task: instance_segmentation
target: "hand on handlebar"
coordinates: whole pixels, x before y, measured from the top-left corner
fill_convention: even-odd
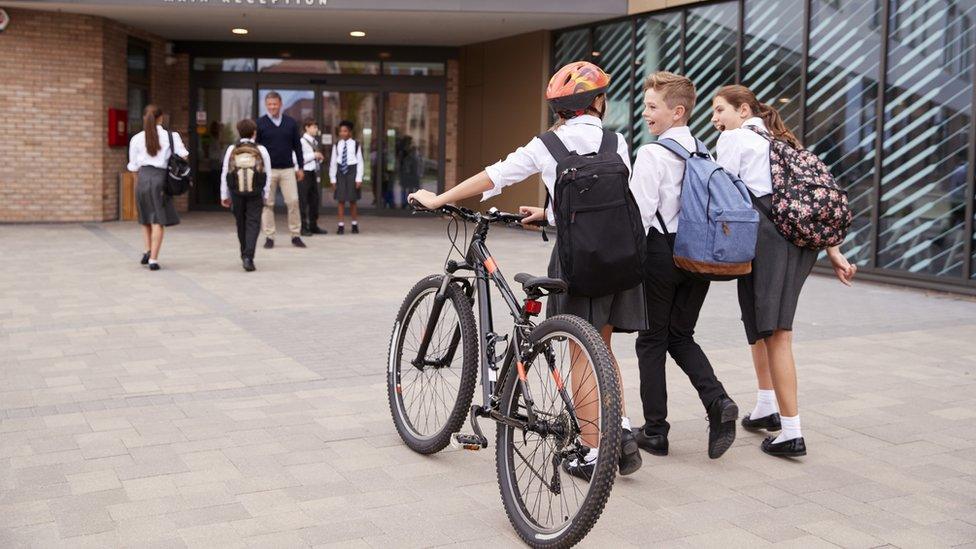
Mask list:
[[[418,205],[430,210],[436,210],[444,205],[438,195],[428,190],[421,189],[408,195],[407,199],[409,204],[414,205]]]
[[[520,222],[524,225],[536,224],[546,219],[545,211],[543,208],[528,206],[519,206],[519,212],[523,217]]]

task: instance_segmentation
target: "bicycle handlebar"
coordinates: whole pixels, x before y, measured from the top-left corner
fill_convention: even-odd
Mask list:
[[[522,221],[525,216],[518,214],[502,212],[496,208],[492,208],[487,212],[483,214],[467,208],[459,207],[452,205],[445,205],[435,210],[427,208],[415,200],[411,200],[410,205],[414,212],[420,212],[439,213],[460,218],[467,222],[477,222],[484,220],[490,223],[500,222],[507,224],[518,224],[523,226]],[[548,222],[545,220],[534,222],[529,224],[529,226],[542,227],[548,226]]]

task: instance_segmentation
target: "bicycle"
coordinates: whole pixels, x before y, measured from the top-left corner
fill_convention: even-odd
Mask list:
[[[520,304],[485,244],[490,225],[497,223],[513,224],[521,221],[521,216],[492,210],[485,214],[451,205],[433,212],[451,216],[454,230],[450,245],[465,259],[456,262],[449,252],[443,274],[428,275],[413,286],[400,307],[391,336],[388,363],[388,398],[397,432],[409,448],[421,454],[435,454],[451,443],[467,450],[479,450],[489,446],[477,420],[487,418],[496,423],[496,471],[505,512],[520,538],[532,547],[569,547],[579,542],[597,522],[613,487],[620,450],[620,390],[610,354],[598,332],[587,321],[572,315],[557,315],[536,325],[531,319],[543,311],[540,298],[567,291],[564,280],[519,273],[513,279],[521,284],[526,297]],[[514,321],[512,332],[502,337],[493,331],[490,282],[494,283]],[[597,461],[589,482],[568,474],[565,464],[588,455],[591,448],[598,448]],[[475,225],[466,254],[457,246],[458,220]],[[484,403],[471,405],[479,372]],[[471,434],[459,433],[467,415],[470,419]],[[476,324],[473,309],[476,299],[480,321]],[[505,352],[499,357],[495,346],[505,344]],[[415,211],[430,211],[413,204]]]

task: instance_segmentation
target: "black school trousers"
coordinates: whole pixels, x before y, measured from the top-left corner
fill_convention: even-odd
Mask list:
[[[644,267],[644,285],[650,329],[639,332],[636,344],[640,377],[640,392],[643,408],[646,435],[667,435],[670,427],[667,421],[666,354],[670,354],[689,378],[706,409],[717,398],[727,394],[718,380],[708,359],[694,339],[694,330],[709,288],[709,283],[675,267],[672,250],[675,235],[665,235],[652,228],[647,238],[647,250]]]
[[[231,198],[233,214],[235,218],[240,249],[242,259],[254,259],[257,240],[261,229],[261,218],[264,205],[263,195],[259,195],[255,197],[243,197],[232,193]]]
[[[321,197],[321,193],[318,175],[315,171],[310,170],[306,170],[302,181],[298,182],[299,205],[300,209],[301,224],[301,228],[307,231],[311,231],[318,227],[318,220],[320,215]]]

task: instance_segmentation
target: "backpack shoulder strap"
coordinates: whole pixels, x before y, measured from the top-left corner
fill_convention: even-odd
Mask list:
[[[570,152],[556,134],[552,131],[547,131],[538,136],[558,164],[560,162],[571,154]]]
[[[676,141],[670,138],[662,139],[651,143],[662,146],[670,151],[684,160],[688,160],[692,154]]]
[[[598,154],[602,154],[615,153],[617,150],[617,135],[615,131],[604,128],[601,143]]]
[[[167,130],[169,145],[170,153],[170,157],[174,156],[175,154],[175,148],[173,136],[172,131]]]

